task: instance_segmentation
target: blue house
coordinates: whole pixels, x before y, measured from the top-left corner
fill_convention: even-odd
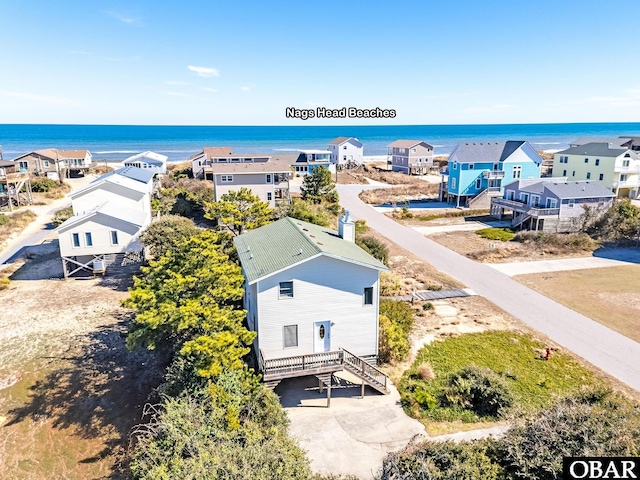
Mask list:
[[[543,160],[532,146],[525,141],[507,141],[505,142],[466,142],[458,144],[449,157],[447,170],[443,174],[443,181],[441,187],[441,199],[454,203],[458,206],[467,206],[475,208],[490,208],[491,197],[503,195],[503,186],[519,179],[535,179],[540,178],[540,166]]]

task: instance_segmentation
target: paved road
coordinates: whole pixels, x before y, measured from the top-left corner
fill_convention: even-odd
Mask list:
[[[517,262],[490,264],[489,266],[509,276],[524,274],[564,271],[634,265],[640,263],[639,255],[640,251],[634,250],[626,260],[622,260],[592,256],[586,257],[545,260],[522,262]]]
[[[350,211],[354,219],[366,219],[368,225],[399,245],[411,251],[443,272],[455,278],[526,324],[547,335],[556,342],[640,392],[640,344],[520,284],[504,274],[487,265],[474,262],[424,237],[413,229],[405,227],[378,213],[371,207],[358,199],[358,186],[338,186],[342,206]]]

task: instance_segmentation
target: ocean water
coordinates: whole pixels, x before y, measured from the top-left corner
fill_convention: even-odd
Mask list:
[[[167,155],[171,163],[185,160],[206,146],[232,146],[234,153],[271,153],[291,151],[302,149],[326,149],[328,142],[339,136],[353,136],[363,142],[365,156],[385,155],[387,151],[386,145],[398,139],[412,139],[423,140],[434,146],[436,154],[449,154],[458,142],[467,140],[486,141],[526,140],[539,150],[551,151],[566,148],[571,140],[584,136],[613,137],[624,135],[640,136],[640,123],[574,123],[567,124],[446,125],[334,126],[130,126],[108,125],[28,125],[7,124],[0,125],[0,142],[5,160],[14,158],[30,151],[45,148],[74,149],[89,149],[96,161],[113,161],[122,160],[133,154],[148,150]]]

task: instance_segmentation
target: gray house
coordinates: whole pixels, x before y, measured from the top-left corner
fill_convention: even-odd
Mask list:
[[[427,174],[433,166],[433,157],[434,147],[423,141],[415,140],[396,140],[388,145],[388,162],[392,167],[392,171],[396,172],[405,173],[410,175],[415,174],[420,175]]]
[[[583,215],[588,209],[596,215],[605,213],[611,206],[616,195],[598,181],[568,181],[564,178],[518,180],[505,186],[503,197],[491,199],[491,215],[501,220],[507,211],[512,212],[512,227],[550,232],[568,232],[580,230]]]

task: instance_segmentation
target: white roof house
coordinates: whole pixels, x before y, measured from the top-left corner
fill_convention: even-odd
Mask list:
[[[378,351],[379,274],[388,268],[354,243],[355,227],[346,214],[341,218],[338,232],[306,222],[287,217],[234,238],[245,279],[244,307],[247,311],[248,326],[258,334],[254,343],[263,377],[269,386],[274,386],[283,378],[308,375],[315,375],[330,388],[331,382],[323,374],[345,369],[351,371],[354,363],[358,364],[360,374],[366,370],[369,376],[362,377],[370,386],[386,393],[386,377],[374,367]]]
[[[79,271],[103,272],[107,265],[115,261],[115,255],[130,252],[142,252],[142,245],[137,240],[140,233],[151,221],[151,208],[150,199],[153,188],[153,172],[135,167],[129,166],[102,175],[84,188],[70,194],[74,215],[57,228],[65,278]]]
[[[94,271],[94,261],[105,261],[108,255],[139,251],[143,249],[138,239],[141,231],[149,225],[151,218],[150,213],[139,209],[126,207],[121,204],[112,202],[105,202],[82,214],[73,216],[63,223],[56,229],[58,236],[65,278],[81,270]]]
[[[156,174],[166,174],[167,170],[167,162],[168,156],[149,151],[147,151],[132,156],[124,160],[121,164],[125,167],[130,166],[139,168],[144,170],[148,170]]]
[[[129,208],[134,208],[151,213],[150,197],[153,187],[152,181],[154,173],[133,167],[126,167],[105,174],[95,180],[85,187],[68,195],[71,199],[74,215],[82,214],[108,201],[122,205]]]

